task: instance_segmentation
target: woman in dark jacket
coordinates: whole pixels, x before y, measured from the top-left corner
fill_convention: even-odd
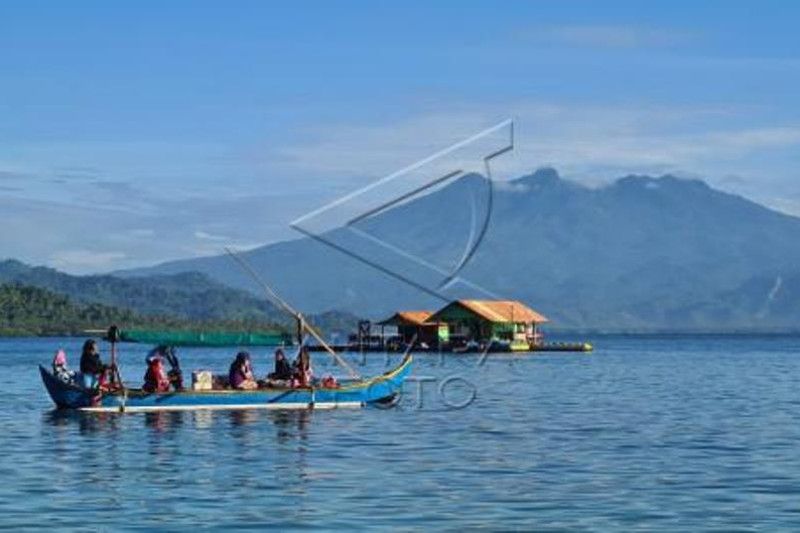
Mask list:
[[[274,372],[268,375],[268,379],[272,380],[287,381],[291,379],[293,374],[292,368],[285,356],[283,350],[279,348],[275,353]]]
[[[98,386],[100,376],[105,372],[106,366],[102,363],[96,341],[91,338],[84,343],[80,363],[80,371],[82,376],[84,387],[94,389]]]

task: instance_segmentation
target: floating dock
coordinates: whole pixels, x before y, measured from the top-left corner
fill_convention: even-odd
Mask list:
[[[497,346],[489,349],[488,353],[517,353],[521,354],[528,353],[551,352],[584,353],[592,352],[594,348],[590,342],[548,342],[529,346],[516,345],[512,347],[506,346]],[[335,344],[329,346],[337,352],[376,353],[394,352],[402,353],[406,348],[402,346],[388,347],[371,344]],[[450,347],[445,347],[441,349],[435,348],[415,347],[412,351],[416,353],[451,353],[455,355],[474,353],[482,353],[487,348],[476,348],[461,349]],[[320,352],[325,351],[325,347],[318,345],[309,345],[308,349],[313,352]]]
[[[527,351],[536,352],[592,352],[594,348],[592,344],[588,342],[553,342],[551,343],[544,343],[534,347]]]

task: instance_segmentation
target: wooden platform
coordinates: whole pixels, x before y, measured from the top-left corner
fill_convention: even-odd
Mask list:
[[[491,353],[497,353],[510,352],[522,354],[526,353],[549,352],[558,352],[587,353],[593,351],[593,347],[591,343],[585,342],[549,342],[537,345],[533,347],[523,348],[516,346],[512,349],[502,350],[496,350]],[[357,345],[330,345],[337,352],[372,353],[402,353],[402,349],[387,349],[383,347],[366,345],[361,346]],[[455,355],[474,353],[481,353],[481,350],[476,349],[464,351],[455,350],[451,348],[441,350],[437,349],[414,349],[413,352],[418,353],[451,353]],[[314,352],[322,352],[326,350],[322,346],[314,345],[309,345],[308,350]]]

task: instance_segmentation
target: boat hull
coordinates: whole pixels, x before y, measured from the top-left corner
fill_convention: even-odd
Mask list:
[[[258,409],[327,409],[360,407],[370,404],[381,404],[389,402],[400,393],[404,382],[411,370],[412,357],[407,356],[397,368],[380,376],[360,381],[346,382],[337,388],[267,388],[250,391],[226,390],[200,391],[186,391],[163,393],[148,393],[136,388],[97,396],[81,387],[65,383],[56,378],[46,369],[40,366],[40,371],[45,387],[58,408],[73,409],[92,412],[139,412],[162,411]]]

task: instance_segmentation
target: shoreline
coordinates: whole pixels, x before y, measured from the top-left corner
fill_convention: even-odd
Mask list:
[[[545,332],[545,338],[556,338],[586,336],[609,337],[673,338],[684,337],[751,337],[755,336],[770,337],[795,337],[800,336],[800,330],[735,330],[731,331],[709,330],[700,331],[682,330],[642,331],[629,331],[623,330],[619,331],[603,330],[558,330],[560,331]],[[0,340],[15,339],[40,339],[87,338],[93,336],[85,332],[75,333],[20,334],[0,332]]]

